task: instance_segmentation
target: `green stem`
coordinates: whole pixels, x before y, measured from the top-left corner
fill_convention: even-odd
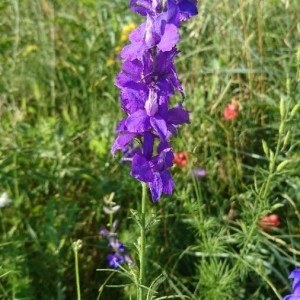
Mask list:
[[[80,284],[79,274],[78,261],[78,254],[79,253],[75,252],[75,270],[76,278],[77,294],[77,299],[79,300],[81,299]]]
[[[73,242],[73,246],[75,261],[75,274],[76,278],[77,296],[77,300],[81,300],[80,282],[79,274],[78,259],[78,252],[81,247],[82,247],[82,243],[81,240],[77,240],[79,241]]]
[[[3,235],[3,241],[5,241],[6,243],[7,239],[7,234],[4,223],[4,220],[1,209],[0,210],[0,215],[1,223],[1,227]]]
[[[145,257],[146,237],[146,227],[145,216],[145,212],[147,193],[147,185],[144,183],[142,183],[142,199],[141,203],[140,220],[140,233],[139,254],[140,268],[139,275],[139,279],[138,296],[138,300],[144,300],[144,296],[145,274]]]

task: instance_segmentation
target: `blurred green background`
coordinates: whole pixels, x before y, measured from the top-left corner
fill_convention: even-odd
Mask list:
[[[187,151],[190,155],[186,168],[173,167],[176,192],[170,197],[163,197],[157,205],[148,202],[148,212],[153,211],[161,221],[149,232],[147,276],[149,283],[163,271],[167,277],[159,288],[157,296],[176,295],[183,299],[237,299],[276,299],[289,292],[288,274],[297,264],[299,254],[300,148],[299,110],[292,117],[290,112],[299,101],[300,25],[299,20],[300,4],[299,0],[221,0],[199,0],[199,15],[183,24],[176,66],[186,94],[184,105],[191,113],[191,124],[183,127],[173,143],[174,152]],[[102,209],[104,196],[115,192],[114,201],[122,206],[118,214],[120,235],[133,258],[137,259],[133,244],[138,236],[133,220],[128,219],[131,209],[138,209],[141,185],[129,176],[129,166],[110,154],[116,123],[123,117],[114,80],[122,64],[117,58],[130,29],[139,24],[142,18],[130,11],[126,0],[60,0],[2,0],[0,4],[0,193],[7,192],[12,200],[11,204],[0,209],[1,225],[0,256],[0,299],[76,299],[76,292],[72,241],[82,239],[83,247],[79,253],[82,299],[97,299],[99,289],[109,274],[95,269],[105,267],[108,250],[104,241],[99,238],[99,228],[109,221]],[[281,220],[281,226],[267,233],[256,225],[260,217],[275,212]],[[114,289],[106,287],[100,299],[130,299],[131,287]],[[223,110],[233,100],[239,104],[239,115],[232,121],[224,121]],[[197,181],[188,174],[196,167],[206,168],[206,178]],[[112,283],[127,282],[120,276],[113,276]],[[280,98],[287,113],[279,114]],[[283,161],[289,161],[282,170],[275,167]],[[264,152],[262,140],[266,142],[268,149]],[[270,149],[275,155],[273,167]]]

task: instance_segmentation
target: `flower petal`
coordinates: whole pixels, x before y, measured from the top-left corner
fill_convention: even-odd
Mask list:
[[[127,130],[130,132],[140,133],[144,132],[149,129],[150,125],[150,122],[149,117],[146,113],[145,110],[138,110],[127,118],[126,123]]]
[[[174,187],[174,183],[169,171],[166,170],[160,174],[161,176],[163,187],[163,193],[170,195],[172,194]]]
[[[158,49],[159,49],[164,52],[169,51],[171,51],[173,47],[175,47],[176,44],[179,40],[179,34],[178,29],[175,25],[171,24],[166,24],[164,33],[162,36],[160,41],[157,45]]]
[[[150,123],[153,128],[158,134],[161,139],[166,139],[167,133],[168,133],[166,121],[158,115],[157,115],[153,117],[150,117]]]
[[[182,107],[181,102],[177,107],[170,109],[168,113],[168,122],[175,125],[181,125],[179,124],[189,123],[189,113],[185,110]]]
[[[130,143],[130,141],[137,135],[134,133],[120,133],[118,137],[116,139],[111,149],[112,156],[113,155],[114,155],[116,150],[119,150],[123,149],[126,145]]]
[[[132,164],[131,175],[138,180],[145,182],[149,182],[153,181],[154,177],[153,171],[151,169],[150,163],[145,157],[138,153],[136,154],[135,154],[132,160]]]
[[[160,173],[154,173],[154,179],[149,183],[150,193],[151,191],[152,200],[155,202],[160,198],[163,190],[163,185],[162,180],[159,174]]]

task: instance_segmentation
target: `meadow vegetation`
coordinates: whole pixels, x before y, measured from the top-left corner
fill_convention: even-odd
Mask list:
[[[149,287],[155,281],[153,299],[241,299],[279,300],[290,291],[291,283],[287,276],[299,263],[300,247],[299,232],[300,216],[300,39],[300,2],[296,0],[200,0],[199,14],[181,27],[180,53],[176,65],[186,96],[184,107],[191,113],[191,124],[183,126],[172,144],[175,152],[187,152],[188,160],[185,166],[174,165],[172,171],[176,187],[173,196],[165,196],[157,203],[147,202],[147,217],[155,216],[155,222],[147,234],[147,248],[146,282]],[[111,195],[120,208],[114,216],[118,221],[118,233],[137,268],[138,260],[135,245],[139,232],[132,218],[132,211],[140,207],[141,185],[129,175],[129,166],[109,152],[115,137],[115,126],[122,117],[118,92],[113,80],[121,67],[117,57],[121,47],[125,44],[129,29],[140,23],[140,18],[129,10],[127,0],[52,0],[2,0],[0,4],[0,194],[6,191],[12,202],[0,209],[0,299],[76,299],[73,242],[81,239],[82,247],[77,251],[82,299],[135,299],[135,292],[130,280],[120,272],[98,271],[107,268],[107,241],[99,236],[99,229],[110,221],[103,209],[104,199]],[[224,119],[224,109],[233,102],[238,112],[231,120]],[[261,223],[262,217],[276,215],[279,221],[265,228]],[[205,176],[200,178],[190,175],[195,168],[205,168]]]

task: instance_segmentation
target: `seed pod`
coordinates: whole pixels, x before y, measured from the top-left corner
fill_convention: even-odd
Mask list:
[[[286,165],[291,161],[288,160],[286,160],[282,162],[277,166],[276,171],[279,172],[284,169]]]
[[[267,158],[269,157],[269,149],[267,144],[265,140],[262,140],[262,144],[263,150]]]
[[[284,118],[286,110],[285,105],[285,101],[282,97],[280,100],[280,115],[282,119]]]
[[[298,111],[300,107],[300,103],[299,103],[295,105],[292,110],[290,114],[292,118],[295,116]]]

